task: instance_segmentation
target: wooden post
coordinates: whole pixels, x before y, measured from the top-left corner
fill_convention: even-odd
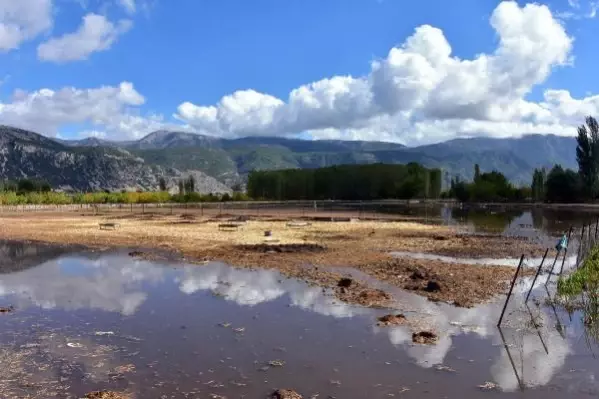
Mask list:
[[[548,253],[549,249],[550,248],[547,248],[542,259],[532,283],[529,291],[525,300],[525,303],[527,303],[538,277],[539,276],[546,257]]]
[[[524,254],[523,254],[520,259],[518,266],[513,279],[503,308],[497,326],[499,327],[501,324],[510,299],[512,294],[513,290],[515,284],[521,268],[524,258]]]
[[[576,267],[578,267],[579,258],[580,258],[583,245],[584,233],[585,229],[585,225],[583,224],[580,238],[578,252],[577,250]]]

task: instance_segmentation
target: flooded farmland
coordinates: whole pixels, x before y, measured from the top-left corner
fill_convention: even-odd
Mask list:
[[[597,397],[599,390],[596,334],[584,327],[581,313],[570,314],[546,301],[554,294],[554,281],[545,288],[546,275],[537,282],[527,308],[522,302],[531,284],[531,277],[519,279],[501,329],[496,328],[504,298],[470,308],[460,308],[427,299],[350,269],[353,278],[366,280],[393,293],[394,309],[367,308],[342,302],[328,289],[282,275],[276,270],[238,269],[219,262],[197,265],[168,261],[148,261],[129,256],[128,250],[98,251],[24,243],[4,242],[0,247],[2,257],[0,283],[0,325],[0,398],[83,398],[90,391],[109,390],[137,398],[267,398],[277,389],[293,389],[306,398],[445,398],[512,397],[536,398]],[[535,237],[554,245],[554,239],[572,219],[551,219],[536,228],[531,212],[508,219],[500,233]],[[378,318],[389,313],[402,314],[408,322],[380,326]],[[415,343],[413,333],[432,330],[437,337],[432,344]],[[463,223],[481,233],[486,229],[469,219]],[[411,253],[421,261],[436,255]],[[507,266],[515,266],[513,258],[499,259]],[[485,263],[485,259],[471,258],[471,264]],[[539,259],[529,259],[530,266],[536,266]],[[451,257],[441,258],[450,266]],[[568,258],[566,269],[574,263]]]

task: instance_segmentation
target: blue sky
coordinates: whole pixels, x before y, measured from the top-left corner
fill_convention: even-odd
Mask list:
[[[463,136],[515,136],[530,133],[572,134],[584,116],[599,109],[599,78],[596,72],[598,26],[592,1],[556,0],[539,5],[483,0],[469,0],[408,2],[401,0],[192,0],[19,0],[20,7],[10,0],[0,1],[0,29],[0,55],[0,123],[29,128],[46,135],[75,138],[93,135],[114,139],[128,139],[143,136],[158,128],[177,129],[227,137],[264,135],[400,141],[411,146]],[[406,40],[414,36],[416,44],[406,49]],[[443,39],[452,47],[447,53]],[[399,49],[393,59],[389,51]]]

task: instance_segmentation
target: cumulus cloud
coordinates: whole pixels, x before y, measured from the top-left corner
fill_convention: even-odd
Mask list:
[[[284,99],[250,89],[240,90],[224,96],[215,104],[200,105],[187,101],[181,103],[174,114],[175,123],[169,123],[160,115],[145,115],[139,112],[144,98],[136,92],[141,101],[128,101],[114,94],[123,88],[39,90],[32,93],[17,93],[12,102],[0,105],[0,123],[24,125],[53,135],[63,125],[73,123],[89,123],[95,126],[88,133],[113,139],[136,138],[162,128],[184,129],[221,137],[236,137],[252,135],[286,136],[307,133],[314,138],[352,139],[397,141],[415,145],[462,137],[482,136],[509,137],[533,133],[572,134],[586,115],[599,113],[599,97],[573,98],[567,90],[547,89],[540,101],[531,101],[528,96],[534,88],[544,83],[554,69],[572,65],[573,38],[569,36],[560,20],[547,6],[536,4],[520,5],[512,1],[503,1],[494,9],[489,21],[498,38],[496,50],[467,59],[456,57],[442,30],[429,25],[420,26],[400,45],[391,49],[386,56],[372,61],[369,73],[363,76],[334,76],[294,88]],[[102,16],[89,14],[77,32],[53,39],[39,46],[40,58],[56,62],[84,59],[94,52],[108,49],[128,27],[127,21],[114,25]]]
[[[140,117],[133,114],[132,108],[136,108],[145,102],[145,98],[136,91],[132,83],[123,81],[119,86],[107,86],[91,89],[80,89],[69,87],[55,91],[50,89],[42,89],[34,92],[16,91],[13,96],[12,101],[4,104],[0,102],[0,123],[30,129],[51,136],[55,136],[59,127],[65,124],[88,123],[101,126],[115,135],[122,134],[128,137],[135,131],[151,128],[162,125],[158,117]]]
[[[597,110],[597,103],[593,98],[577,100],[549,91],[545,94],[546,102],[534,103],[525,99],[534,87],[544,82],[554,68],[569,65],[573,40],[545,5],[531,4],[521,7],[515,2],[507,1],[499,4],[492,14],[490,23],[500,40],[497,49],[489,54],[481,54],[472,59],[461,59],[453,55],[451,46],[440,29],[427,25],[419,26],[403,45],[391,49],[386,57],[372,62],[370,74],[362,77],[338,76],[305,85],[291,91],[286,100],[251,90],[239,91],[224,97],[215,105],[203,106],[185,102],[180,105],[175,117],[203,133],[231,137],[249,135],[285,135],[307,131],[316,138],[331,138],[407,140],[426,141],[448,138],[455,135],[477,135],[511,136],[517,133],[559,133],[573,124],[580,122],[580,115]]]
[[[52,0],[0,0],[0,52],[5,52],[11,50],[17,49],[22,42],[32,39],[52,27]]]
[[[122,20],[114,24],[101,15],[91,13],[84,16],[81,26],[75,32],[66,34],[60,37],[52,38],[38,46],[38,58],[42,60],[60,63],[87,59],[93,53],[108,50],[118,38],[121,35],[129,30],[132,26],[132,22],[128,20]]]

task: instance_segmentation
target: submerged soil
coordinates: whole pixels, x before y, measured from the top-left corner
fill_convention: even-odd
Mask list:
[[[392,258],[389,251],[421,252],[464,257],[499,258],[525,256],[539,256],[545,249],[534,242],[499,236],[482,237],[465,235],[450,227],[406,222],[373,221],[315,222],[299,226],[285,218],[242,221],[235,231],[220,231],[219,224],[230,222],[222,218],[212,219],[191,215],[164,215],[152,214],[111,217],[64,214],[23,214],[0,217],[0,238],[7,239],[35,240],[65,244],[78,244],[103,248],[125,247],[146,248],[181,254],[187,261],[198,262],[218,260],[240,267],[256,267],[276,269],[289,276],[303,279],[334,290],[336,296],[341,300],[366,306],[388,306],[392,299],[389,294],[359,282],[349,286],[338,286],[344,274],[325,270],[317,266],[352,267],[384,281],[437,301],[444,301],[467,307],[483,302],[504,291],[506,282],[512,277],[514,269],[510,267],[450,264],[441,261]],[[117,219],[120,226],[114,230],[100,230],[98,224]],[[133,256],[150,257],[145,253],[134,253]]]

